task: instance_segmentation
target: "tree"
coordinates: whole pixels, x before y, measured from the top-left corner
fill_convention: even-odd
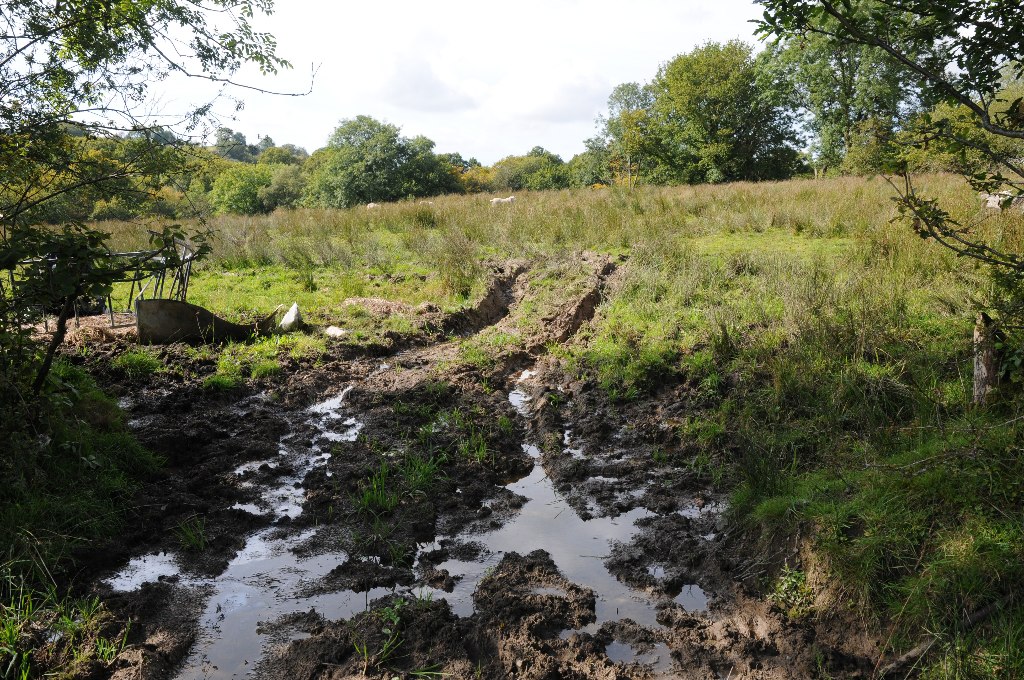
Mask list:
[[[249,145],[244,134],[223,126],[216,129],[215,136],[214,151],[224,158],[240,162],[250,163],[255,162],[257,154],[255,148]]]
[[[569,184],[568,174],[563,160],[558,155],[538,146],[524,156],[508,156],[493,165],[493,175],[490,182],[492,191],[546,190],[566,188]]]
[[[748,180],[782,179],[792,175],[799,164],[792,117],[779,93],[766,86],[750,46],[737,40],[725,44],[708,43],[663,65],[653,83],[653,131],[657,136],[659,162],[670,179],[691,183]]]
[[[422,136],[411,139],[401,136],[398,126],[378,121],[367,115],[341,121],[329,139],[328,146],[314,153],[309,162],[308,202],[317,206],[345,208],[371,202],[392,201],[411,196],[419,197],[459,191],[461,187],[450,166],[433,153],[434,142]]]
[[[164,134],[166,121],[158,125],[141,113],[150,85],[173,71],[226,83],[244,62],[253,62],[268,73],[288,64],[276,56],[273,37],[254,31],[249,19],[257,12],[270,12],[272,0],[138,0],[112,3],[108,0],[7,0],[0,9],[0,165],[0,270],[0,387],[3,404],[26,404],[40,394],[75,301],[81,295],[104,294],[127,267],[146,266],[146,261],[124,262],[110,256],[104,235],[81,224],[78,216],[50,207],[70,204],[92,191],[109,200],[156,188],[160,179],[189,169],[187,149]],[[36,306],[59,309],[55,333],[45,352],[38,352],[26,322]],[[97,155],[89,144],[96,139],[121,136],[133,132],[133,152],[116,159]],[[187,130],[194,129],[210,110],[205,106],[182,114],[180,124]],[[64,222],[62,229],[44,228],[44,219]],[[167,229],[157,245],[167,245],[175,234]],[[216,17],[227,21],[228,28],[211,23]]]
[[[611,156],[603,138],[599,137],[594,137],[584,141],[585,151],[573,157],[568,164],[568,173],[570,186],[578,188],[592,186],[598,184],[610,185],[613,181],[610,168]]]
[[[863,152],[866,129],[893,135],[903,120],[918,108],[916,84],[910,72],[878,47],[846,43],[828,34],[811,33],[786,38],[767,49],[771,64],[791,84],[794,97],[793,106],[808,111],[805,128],[811,135],[812,159],[817,172],[839,167],[855,145]],[[881,169],[882,162],[862,156],[856,166],[846,169],[872,172]]]
[[[309,156],[308,152],[304,149],[291,144],[287,144],[282,146],[270,146],[264,149],[259,155],[256,162],[262,164],[273,164],[302,165]]]
[[[651,169],[647,166],[653,161],[654,155],[652,148],[656,141],[651,129],[654,92],[650,87],[632,83],[624,83],[615,87],[608,99],[608,114],[597,119],[607,143],[610,163],[614,170],[614,176],[631,190],[642,173]]]
[[[1024,98],[1007,99],[1006,86],[1024,78],[1024,13],[1015,0],[865,0],[861,2],[834,2],[830,0],[761,0],[766,9],[759,31],[787,40],[805,36],[825,36],[840,45],[863,46],[878,50],[915,77],[922,102],[927,106],[943,103],[967,113],[976,129],[988,134],[964,134],[963,117],[923,114],[903,141],[910,150],[940,143],[956,154],[978,153],[988,161],[988,167],[966,177],[974,189],[987,192],[1008,191],[1004,205],[1024,192],[1024,165],[1020,157],[1008,156],[993,141],[997,139],[1024,140]],[[919,193],[905,164],[897,191],[899,208],[922,237],[934,239],[955,252],[991,266],[997,281],[1012,290],[1019,290],[1024,279],[1024,257],[1017,253],[991,246],[975,233],[971,226],[957,222],[938,202]]]
[[[236,163],[224,171],[215,179],[210,195],[210,200],[219,213],[250,214],[269,212],[261,200],[260,191],[271,186],[273,175],[271,166],[263,164],[254,165],[250,164]]]

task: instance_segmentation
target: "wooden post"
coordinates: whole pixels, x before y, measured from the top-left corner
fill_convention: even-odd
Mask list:
[[[974,365],[973,402],[977,405],[983,404],[987,401],[998,383],[998,377],[997,354],[995,344],[995,336],[992,319],[982,311],[978,315],[974,332]]]

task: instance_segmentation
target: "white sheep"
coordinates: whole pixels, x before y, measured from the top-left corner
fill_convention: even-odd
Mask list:
[[[373,202],[366,204],[366,208],[370,210],[380,207],[380,204]]]
[[[500,204],[511,204],[515,202],[515,196],[510,196],[506,198],[492,198],[490,202],[493,207]]]
[[[1001,209],[1003,201],[1010,198],[1008,208],[1019,207],[1024,210],[1024,195],[1013,196],[1008,190],[994,194],[989,194],[984,192],[980,192],[980,196],[985,202],[986,207],[990,209]]]

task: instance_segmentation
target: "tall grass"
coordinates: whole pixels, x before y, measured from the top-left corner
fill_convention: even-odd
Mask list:
[[[831,594],[859,604],[867,619],[886,627],[891,648],[907,648],[925,630],[938,637],[941,653],[925,671],[927,677],[1012,677],[1024,669],[1016,644],[1021,638],[1021,526],[1024,522],[1022,401],[1015,386],[1005,386],[1001,402],[981,410],[970,403],[971,337],[974,309],[991,294],[987,274],[897,222],[891,186],[881,178],[841,178],[754,184],[522,193],[513,205],[489,206],[486,196],[441,196],[430,206],[402,202],[370,210],[280,212],[261,218],[214,218],[215,247],[196,288],[212,302],[230,295],[238,308],[258,298],[258,288],[277,276],[289,293],[322,303],[348,296],[379,293],[414,304],[428,300],[455,307],[481,290],[484,258],[525,258],[539,263],[530,282],[535,315],[519,309],[522,319],[540,319],[578,273],[571,270],[576,252],[591,250],[630,257],[589,327],[560,351],[570,368],[595,379],[614,401],[632,401],[682,383],[687,387],[686,418],[673,423],[679,448],[692,456],[689,468],[732,486],[734,520],[762,538],[805,535],[828,575],[809,574],[807,587],[833,583]],[[917,184],[980,238],[1011,252],[1024,253],[1024,214],[987,212],[959,177],[939,175],[920,178]],[[964,614],[1016,594],[1018,605],[974,630],[963,628]],[[516,340],[484,334],[463,344],[463,359],[481,362],[492,356],[488,345]],[[106,224],[118,248],[137,247],[138,225]],[[366,507],[385,508],[392,502],[372,483],[364,487]],[[432,424],[420,434],[432,442],[440,432]],[[469,438],[462,455],[478,449]]]

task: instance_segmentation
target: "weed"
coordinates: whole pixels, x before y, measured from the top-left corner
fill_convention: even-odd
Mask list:
[[[408,454],[403,462],[401,472],[409,492],[413,494],[425,494],[433,487],[447,457],[443,454],[425,459],[415,454]]]
[[[806,582],[806,576],[804,572],[785,565],[782,570],[769,597],[770,600],[782,608],[790,619],[803,619],[812,611],[813,601],[813,593]]]
[[[250,368],[250,376],[254,379],[259,379],[279,374],[282,370],[281,366],[276,359],[268,359],[255,362]]]
[[[111,367],[119,371],[131,380],[136,380],[157,372],[163,368],[162,361],[143,348],[127,350],[115,358],[111,363]]]
[[[381,621],[381,627],[382,639],[379,647],[373,651],[365,640],[354,642],[355,651],[363,660],[363,675],[367,674],[371,667],[379,668],[385,665],[397,652],[403,643],[401,636],[401,611],[407,602],[403,599],[396,599],[394,603],[377,611],[376,615]]]
[[[389,513],[398,505],[400,499],[398,493],[388,488],[391,471],[387,461],[381,461],[380,465],[363,484],[361,492],[355,497],[355,503],[359,511],[372,514]]]
[[[174,533],[183,549],[195,552],[201,552],[207,547],[206,524],[205,517],[198,515],[192,515],[179,523],[174,529]]]
[[[505,434],[511,434],[514,430],[514,423],[512,419],[506,415],[503,414],[498,417],[497,423],[498,429]]]
[[[216,390],[230,390],[238,387],[241,382],[240,376],[234,375],[227,375],[216,373],[205,378],[202,384],[205,389]]]
[[[458,447],[459,454],[463,457],[481,464],[487,461],[489,457],[493,459],[493,454],[488,447],[486,438],[483,433],[472,427],[467,436],[459,442]]]
[[[98,637],[95,644],[96,658],[103,662],[108,663],[112,662],[124,649],[130,629],[130,620],[122,632],[119,637],[112,640],[102,637]]]

